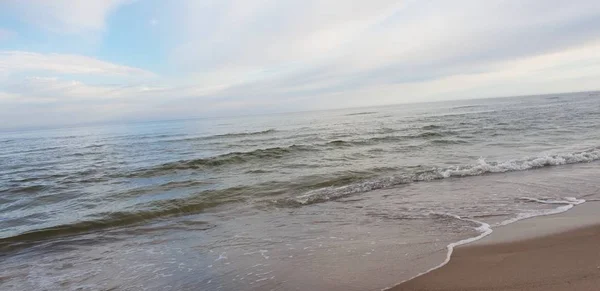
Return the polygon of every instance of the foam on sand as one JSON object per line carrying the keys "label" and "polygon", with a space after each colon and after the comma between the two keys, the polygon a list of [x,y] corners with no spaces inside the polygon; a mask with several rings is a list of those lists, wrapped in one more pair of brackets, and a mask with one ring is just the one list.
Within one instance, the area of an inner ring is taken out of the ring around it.
{"label": "foam on sand", "polygon": [[[567,211],[575,206],[586,202],[585,200],[572,197],[565,197],[564,200],[547,200],[527,197],[523,197],[522,200],[546,204],[560,204],[561,206],[553,209],[532,211],[532,212],[523,213],[494,225],[495,226],[503,226],[525,219],[541,216],[557,214]],[[479,221],[467,218],[463,218],[459,216],[451,214],[442,214],[445,216],[451,217],[460,220],[480,224],[475,229],[479,231],[479,235],[448,244],[447,247],[447,254],[445,259],[443,262],[436,266],[418,274],[408,279],[401,281],[396,286],[419,277],[438,269],[448,264],[456,247],[474,242],[480,240],[489,235],[493,232],[492,226],[484,222]],[[388,290],[394,287],[394,286],[381,289],[384,290]]]}

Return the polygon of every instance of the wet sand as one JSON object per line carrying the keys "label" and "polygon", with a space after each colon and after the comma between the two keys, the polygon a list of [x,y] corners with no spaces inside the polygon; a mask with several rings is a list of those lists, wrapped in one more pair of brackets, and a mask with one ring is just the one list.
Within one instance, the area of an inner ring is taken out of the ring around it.
{"label": "wet sand", "polygon": [[[586,226],[576,226],[579,228],[533,237],[526,232],[529,227],[534,234],[536,225],[547,231],[554,225],[560,230],[560,222],[572,220],[576,216],[582,214],[589,218],[595,216],[595,220],[600,219],[597,202],[581,208],[586,211],[575,210],[562,216],[534,219],[517,224],[514,228],[507,227],[494,237],[494,232],[490,237],[482,242],[457,248],[448,264],[443,267],[392,288],[391,291],[418,290],[436,291],[481,290],[508,290],[512,291],[521,290],[547,291],[562,290],[600,290],[600,224],[589,225],[590,219],[584,220]],[[523,233],[528,238],[507,241],[507,236],[501,233],[510,233],[506,229]]]}

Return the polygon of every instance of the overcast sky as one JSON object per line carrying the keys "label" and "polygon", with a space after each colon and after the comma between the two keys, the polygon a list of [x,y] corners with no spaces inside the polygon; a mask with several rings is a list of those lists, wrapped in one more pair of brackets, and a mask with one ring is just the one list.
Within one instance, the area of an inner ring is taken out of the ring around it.
{"label": "overcast sky", "polygon": [[112,121],[165,119],[377,105],[396,103],[593,90],[600,89],[600,0],[453,0],[358,1],[340,0],[172,0],[0,0],[0,127],[12,127]]}

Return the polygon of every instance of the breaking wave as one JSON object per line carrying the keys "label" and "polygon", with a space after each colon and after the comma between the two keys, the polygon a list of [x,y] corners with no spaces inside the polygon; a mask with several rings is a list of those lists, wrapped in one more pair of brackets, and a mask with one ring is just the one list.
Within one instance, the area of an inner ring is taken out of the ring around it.
{"label": "breaking wave", "polygon": [[[330,179],[309,185],[296,185],[296,189],[283,189],[290,182],[282,182],[275,185],[270,184],[228,188],[219,190],[208,190],[186,198],[155,201],[137,207],[131,210],[95,214],[87,220],[22,233],[0,239],[0,249],[6,249],[52,237],[82,233],[95,230],[135,224],[154,219],[198,213],[220,205],[244,201],[249,198],[283,195],[291,190],[300,194],[291,198],[269,200],[278,206],[296,207],[338,199],[351,195],[408,183],[429,181],[455,177],[462,177],[527,170],[560,165],[590,162],[600,160],[600,147],[584,151],[552,155],[543,155],[521,159],[496,162],[489,162],[482,159],[471,165],[424,170],[398,175],[357,182],[370,176],[400,170],[395,168],[391,169],[373,169],[372,173],[343,173]],[[280,156],[293,151],[311,150],[296,146],[296,147],[261,150],[248,153],[228,154],[211,161],[201,159],[165,165],[160,170],[197,167],[212,163],[226,162],[230,159],[249,159]],[[566,197],[561,200],[522,197],[521,201],[532,203],[556,204],[560,206],[551,211],[526,213],[502,223],[509,223],[531,217],[562,212],[584,201],[579,199]],[[198,186],[197,182],[183,181],[181,182],[170,182],[164,185],[165,189],[172,187],[188,186],[193,187]],[[306,187],[314,189],[305,192]]]}
{"label": "breaking wave", "polygon": [[462,166],[443,168],[434,168],[430,170],[420,171],[414,173],[388,177],[337,187],[329,187],[313,190],[290,199],[286,199],[287,203],[291,205],[303,205],[317,203],[341,198],[353,194],[366,192],[379,189],[388,188],[397,185],[456,177],[478,176],[486,174],[528,170],[552,166],[589,162],[600,160],[600,148],[595,148],[589,150],[578,152],[556,155],[546,155],[521,159],[496,162],[488,162],[481,158],[474,164]]}
{"label": "breaking wave", "polygon": [[317,151],[333,147],[345,147],[371,145],[381,143],[399,142],[405,140],[412,140],[417,139],[430,140],[432,144],[450,144],[465,143],[464,141],[458,140],[448,140],[440,138],[454,135],[456,133],[448,131],[444,132],[426,131],[418,134],[408,135],[391,135],[375,137],[365,139],[347,140],[335,140],[324,143],[304,145],[293,145],[285,147],[276,147],[261,149],[245,152],[233,152],[210,157],[188,160],[184,160],[162,164],[151,168],[137,171],[127,176],[132,177],[142,176],[142,177],[180,170],[190,170],[211,168],[229,165],[237,165],[255,161],[262,161],[270,159],[281,159],[287,155],[305,152]]}

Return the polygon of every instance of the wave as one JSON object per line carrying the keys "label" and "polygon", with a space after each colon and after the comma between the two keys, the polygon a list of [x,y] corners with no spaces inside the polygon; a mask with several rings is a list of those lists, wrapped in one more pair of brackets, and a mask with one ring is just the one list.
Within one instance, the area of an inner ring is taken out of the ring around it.
{"label": "wave", "polygon": [[410,135],[405,137],[410,138],[421,138],[426,139],[453,135],[456,133],[449,131],[442,132],[438,131],[428,131],[415,135]]}
{"label": "wave", "polygon": [[[159,200],[137,205],[133,208],[112,212],[97,213],[84,217],[80,221],[24,232],[6,237],[0,237],[0,251],[7,248],[18,247],[24,244],[33,243],[51,238],[85,233],[105,229],[141,224],[147,221],[200,213],[214,207],[243,202],[249,198],[258,199],[264,197],[281,195],[291,191],[300,192],[309,187],[323,187],[355,182],[370,176],[368,172],[363,173],[351,172],[342,172],[335,176],[310,182],[306,181],[295,185],[287,181],[258,183],[254,185],[232,187],[221,189],[205,190],[187,197]],[[173,189],[190,188],[207,185],[204,181],[188,180],[182,181],[171,181],[158,186],[134,189],[115,194],[120,198],[137,197],[150,191],[161,192]],[[389,170],[388,168],[373,168],[372,173]]]}
{"label": "wave", "polygon": [[328,145],[339,147],[347,147],[363,143],[359,141],[349,141],[339,140],[335,140],[333,141],[327,142],[327,146]]}
{"label": "wave", "polygon": [[[159,165],[152,169],[142,170],[130,175],[132,176],[152,174],[164,171],[195,169],[215,167],[233,164],[240,164],[259,159],[263,159],[282,158],[287,154],[312,151],[325,150],[335,147],[346,147],[371,145],[381,143],[399,142],[409,140],[419,139],[430,140],[432,144],[457,144],[466,143],[465,141],[457,140],[446,140],[440,138],[456,135],[456,133],[451,131],[426,131],[417,134],[407,135],[389,135],[350,140],[336,139],[322,143],[308,144],[296,144],[289,146],[276,147],[261,149],[245,152],[233,152],[210,157],[191,160],[183,160]],[[254,134],[267,133],[268,131],[249,133]],[[209,137],[202,138],[192,138],[195,139],[205,139]],[[241,142],[252,142],[250,140]],[[386,130],[391,131],[391,129]]]}
{"label": "wave", "polygon": [[443,127],[444,126],[436,125],[430,124],[432,125],[427,125],[422,127],[421,129],[426,130],[431,130],[442,129]]}
{"label": "wave", "polygon": [[417,139],[430,140],[434,143],[465,143],[461,141],[451,141],[453,140],[442,141],[437,139],[441,138],[455,135],[455,132],[447,131],[438,132],[434,131],[427,131],[418,134],[406,135],[390,135],[374,137],[364,139],[348,140],[335,140],[327,143],[327,145],[343,146],[358,145],[370,145],[380,143],[394,142],[398,142]]}
{"label": "wave", "polygon": [[130,189],[124,191],[118,192],[114,195],[116,198],[121,199],[132,197],[136,198],[145,195],[149,194],[165,192],[177,189],[181,191],[186,188],[190,189],[192,188],[197,190],[203,187],[204,189],[212,183],[208,182],[195,180],[185,180],[183,181],[172,181],[158,185],[155,185]]}
{"label": "wave", "polygon": [[537,198],[525,197],[521,197],[517,199],[523,201],[528,202],[532,202],[546,204],[557,204],[561,205],[570,204],[574,204],[572,203],[579,204],[585,202],[584,200],[575,198],[573,197],[564,197],[563,200],[558,200],[551,198]]}
{"label": "wave", "polygon": [[0,250],[5,250],[22,247],[37,242],[52,238],[86,233],[104,229],[118,228],[119,227],[139,224],[149,220],[198,213],[210,208],[229,203],[244,201],[244,197],[240,194],[247,190],[240,187],[220,190],[215,190],[202,192],[202,194],[184,199],[176,199],[157,201],[146,204],[142,209],[126,211],[99,213],[77,222],[39,229],[21,233],[7,237],[0,238]]}
{"label": "wave", "polygon": [[279,201],[279,204],[293,206],[306,205],[333,200],[353,194],[365,192],[389,187],[397,185],[406,184],[412,182],[407,177],[388,177],[386,178],[352,184],[338,187],[329,187],[313,190],[299,196],[297,196],[291,199],[284,199],[284,201]]}
{"label": "wave", "polygon": [[220,134],[204,136],[192,137],[180,139],[165,140],[165,142],[173,143],[182,142],[188,142],[208,140],[223,139],[235,138],[248,137],[263,135],[267,135],[272,134],[278,132],[277,130],[273,129],[268,129],[266,130],[250,132],[239,132]]}
{"label": "wave", "polygon": [[287,155],[302,152],[316,151],[333,147],[346,147],[370,145],[385,142],[397,142],[405,140],[418,139],[430,140],[434,144],[451,144],[464,143],[463,141],[438,139],[443,137],[447,137],[455,134],[454,132],[448,131],[441,132],[427,131],[418,134],[410,135],[392,135],[352,140],[343,140],[339,139],[320,144],[298,145],[293,145],[285,147],[275,147],[244,152],[232,152],[211,157],[188,160],[183,160],[159,165],[153,168],[141,170],[128,175],[128,177],[145,176],[157,174],[164,172],[171,172],[177,170],[188,170],[212,168],[229,165],[237,165],[259,160],[272,159],[280,159]]}
{"label": "wave", "polygon": [[427,138],[440,137],[445,136],[441,133],[437,132],[426,132],[410,137],[419,138]]}
{"label": "wave", "polygon": [[[457,215],[444,213],[431,213],[434,215],[468,222],[480,225],[474,228],[479,234],[475,236],[451,243],[446,246],[447,251],[445,260],[436,266],[398,283],[395,286],[399,285],[441,268],[449,263],[456,247],[472,243],[482,239],[493,233],[493,227],[502,226],[526,219],[540,216],[544,216],[558,214],[567,211],[576,205],[578,205],[586,202],[586,200],[574,198],[575,197],[564,197],[564,200],[549,200],[524,197],[520,200],[522,200],[547,204],[562,204],[563,206],[547,210],[539,210],[528,213],[522,213],[512,218],[493,225],[480,221],[469,218],[461,217]],[[384,290],[389,290],[393,287],[381,289]]]}
{"label": "wave", "polygon": [[18,154],[31,154],[43,152],[52,151],[56,151],[65,148],[62,146],[54,146],[50,147],[46,147],[38,148],[23,150],[19,150],[12,152],[8,152],[7,154],[15,155]]}
{"label": "wave", "polygon": [[427,121],[433,119],[437,119],[441,117],[453,117],[471,115],[482,114],[493,113],[498,112],[495,110],[482,110],[478,111],[458,112],[453,112],[436,114],[427,116],[420,120],[425,121]]}
{"label": "wave", "polygon": [[379,129],[373,132],[373,133],[378,134],[388,134],[399,131],[401,130],[392,128],[385,127],[383,127]]}
{"label": "wave", "polygon": [[265,130],[252,132],[248,132],[230,133],[215,135],[213,135],[206,138],[229,138],[238,137],[253,136],[258,135],[271,134],[277,132],[275,129],[269,129]]}
{"label": "wave", "polygon": [[[285,156],[299,153],[331,149],[331,147],[345,147],[371,145],[379,143],[398,142],[405,140],[418,139],[428,140],[432,145],[442,145],[463,144],[469,142],[459,139],[447,139],[457,134],[452,131],[427,131],[418,134],[401,136],[393,135],[353,140],[335,140],[320,144],[304,145],[293,145],[285,147],[275,147],[244,152],[232,152],[211,157],[188,160],[184,160],[162,164],[152,168],[139,170],[125,176],[128,177],[145,177],[151,175],[158,175],[179,170],[191,170],[206,169],[231,165],[239,165],[251,162],[285,158]],[[512,160],[500,162],[487,162],[483,159],[478,160],[477,164],[450,168],[434,169],[418,174],[417,180],[479,175],[485,173],[505,172],[510,171],[531,169],[540,167],[574,163],[585,161],[597,160],[600,154],[597,148],[592,150],[562,155],[547,155],[521,160]]]}
{"label": "wave", "polygon": [[[204,191],[198,194],[183,198],[156,201],[137,206],[133,209],[107,213],[99,213],[74,223],[35,230],[0,239],[0,250],[8,249],[58,236],[81,234],[101,229],[113,228],[136,224],[155,219],[200,213],[207,209],[222,205],[246,201],[252,194],[252,199],[282,195],[291,191],[301,193],[307,188],[306,183],[296,183],[296,187],[286,188],[290,183],[286,181],[279,183],[271,182],[257,185]],[[487,162],[481,158],[473,165],[445,168],[436,168],[425,171],[420,171],[409,174],[357,182],[382,173],[388,173],[399,169],[393,168],[376,168],[364,173],[343,173],[326,181],[311,183],[310,188],[319,187],[294,197],[267,201],[262,201],[285,207],[296,207],[338,199],[354,194],[404,184],[456,177],[474,176],[487,174],[534,169],[543,167],[586,162],[600,160],[600,147],[585,151],[556,155],[550,155],[500,162]],[[565,211],[576,205],[584,202],[584,200],[568,197],[560,199],[523,197],[519,200],[530,203],[543,203],[560,205],[554,210],[533,210],[500,223],[505,224],[531,217],[557,213]],[[199,186],[199,181],[175,181],[163,185],[164,189]]]}
{"label": "wave", "polygon": [[339,187],[329,187],[313,190],[301,195],[290,199],[286,198],[281,204],[287,204],[291,206],[305,205],[323,202],[337,199],[351,195],[394,186],[416,182],[422,182],[457,177],[477,176],[494,173],[502,173],[516,171],[521,171],[560,165],[590,162],[600,160],[600,148],[595,148],[586,151],[562,154],[558,155],[545,155],[521,159],[496,162],[488,162],[481,158],[474,164],[462,166],[439,168],[407,174],[382,178],[374,180],[351,184]]}
{"label": "wave", "polygon": [[[417,134],[407,135],[390,135],[373,137],[364,139],[348,140],[336,140],[328,142],[327,145],[343,146],[358,145],[368,145],[380,143],[391,142],[397,142],[409,140],[419,139],[430,140],[434,143],[448,144],[453,143],[464,143],[463,141],[449,140],[442,140],[438,138],[453,136],[457,133],[450,131],[426,131]],[[313,146],[319,146],[318,144]]]}
{"label": "wave", "polygon": [[263,149],[259,149],[247,152],[234,152],[215,156],[207,158],[202,158],[189,160],[185,160],[162,164],[149,169],[139,170],[127,176],[129,177],[144,177],[150,175],[155,175],[180,170],[192,170],[218,167],[228,165],[237,165],[253,161],[269,159],[279,159],[288,154],[310,151],[314,149],[312,146],[293,145],[286,147],[276,147]]}
{"label": "wave", "polygon": [[454,109],[463,109],[472,108],[481,107],[485,105],[465,105],[463,106],[456,106],[451,108]]}
{"label": "wave", "polygon": [[378,113],[376,112],[357,112],[359,113],[354,113],[346,114],[346,116],[350,116],[363,115],[369,115]]}
{"label": "wave", "polygon": [[521,213],[514,217],[510,219],[498,223],[494,226],[502,226],[506,225],[522,220],[534,217],[550,215],[557,214],[568,211],[570,209],[575,206],[586,202],[586,200],[573,197],[564,197],[563,200],[536,198],[522,197],[518,199],[520,200],[544,204],[562,205],[556,208],[543,210],[531,210],[527,212]]}
{"label": "wave", "polygon": [[9,192],[15,194],[21,194],[38,193],[45,190],[49,188],[48,186],[42,185],[33,185],[29,186],[25,186],[4,190],[0,190],[0,193],[7,192]]}
{"label": "wave", "polygon": [[[446,246],[446,256],[443,262],[438,265],[416,275],[410,278],[395,284],[397,286],[404,283],[443,267],[450,262],[453,253],[455,248],[459,246],[469,244],[476,241],[480,240],[489,235],[493,232],[492,227],[488,224],[484,222],[467,218],[464,218],[457,215],[442,213],[436,215],[448,218],[467,222],[476,224],[479,226],[474,228],[479,234],[476,236],[468,238],[455,242],[451,243]],[[392,289],[392,287],[382,289],[382,291],[386,291]]]}
{"label": "wave", "polygon": [[91,149],[100,148],[108,146],[108,144],[91,144],[93,145],[88,145],[83,147],[83,149]]}
{"label": "wave", "polygon": [[187,135],[183,133],[178,133],[176,134],[167,134],[151,135],[133,136],[134,139],[142,140],[153,139],[169,138],[176,137],[182,137]]}
{"label": "wave", "polygon": [[[267,182],[249,186],[240,186],[222,189],[206,190],[188,197],[154,201],[135,206],[135,208],[111,212],[95,213],[72,223],[53,226],[20,233],[6,237],[0,237],[0,251],[23,247],[38,242],[53,238],[87,233],[105,229],[114,229],[125,226],[140,225],[147,221],[201,213],[212,208],[229,204],[245,202],[250,195],[254,198],[259,198],[264,196],[281,195],[291,191],[298,191],[307,186],[300,186],[290,189],[283,188],[290,185],[289,180],[280,182]],[[172,181],[157,187],[137,189],[123,193],[118,193],[119,197],[137,196],[150,190],[166,191],[176,188],[202,186],[205,182],[189,180],[187,181]],[[336,185],[353,182],[365,177],[367,174],[355,173],[342,173],[338,177],[312,184],[311,187],[321,187],[329,185]],[[381,171],[386,169],[374,168],[373,171]]]}
{"label": "wave", "polygon": [[468,142],[461,140],[457,140],[439,139],[433,139],[435,140],[431,140],[432,145],[433,144],[444,145],[463,144]]}

